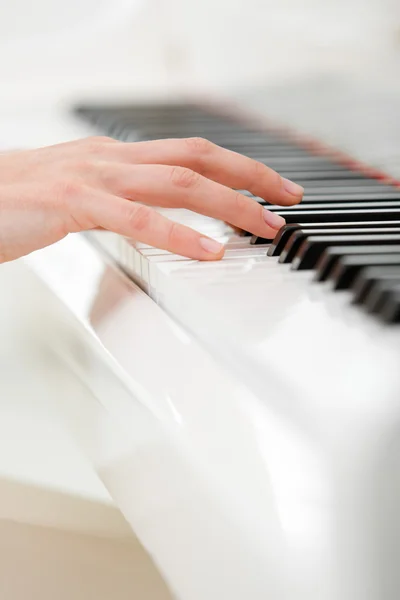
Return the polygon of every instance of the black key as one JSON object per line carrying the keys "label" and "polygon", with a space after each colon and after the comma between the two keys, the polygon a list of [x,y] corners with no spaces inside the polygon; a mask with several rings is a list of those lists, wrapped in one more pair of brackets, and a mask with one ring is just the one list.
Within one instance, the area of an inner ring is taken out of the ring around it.
{"label": "black key", "polygon": [[[330,203],[315,203],[312,207],[312,210],[335,210],[333,211],[350,210],[377,209],[394,208],[400,208],[400,200],[393,199],[395,200],[370,201],[344,202],[338,202],[334,204]],[[278,205],[270,205],[264,201],[260,203],[264,205],[271,211],[280,213],[284,211],[296,211],[300,215],[303,211],[305,212],[311,209],[311,207],[302,204],[298,204],[289,208]]]}
{"label": "black key", "polygon": [[196,136],[205,137],[214,143],[225,148],[234,149],[237,144],[243,144],[247,140],[253,143],[260,143],[265,147],[282,149],[285,148],[293,148],[292,144],[273,136],[269,136],[252,132],[238,132],[233,130],[232,125],[227,125],[229,126],[224,128],[220,127],[210,126],[207,130],[200,128],[194,128],[184,131],[174,128],[170,128],[160,131],[161,129],[143,130],[139,133],[146,139],[157,139],[173,137],[191,137]]}
{"label": "black key", "polygon": [[378,261],[381,254],[400,253],[400,245],[389,246],[389,248],[385,246],[347,246],[327,248],[323,253],[316,265],[315,281],[323,281],[328,278],[332,270],[341,259],[347,256],[367,255],[371,257],[372,262],[375,256]]}
{"label": "black key", "polygon": [[260,197],[254,195],[250,192],[246,190],[238,190],[245,195],[268,207],[271,210],[277,211],[282,210],[332,210],[362,208],[386,208],[396,206],[400,206],[400,192],[393,190],[389,192],[371,192],[368,194],[326,194],[304,195],[301,203],[290,206],[284,206],[272,204]]}
{"label": "black key", "polygon": [[[325,194],[331,196],[338,194],[353,195],[358,194],[383,193],[390,192],[397,193],[400,197],[400,189],[394,186],[381,184],[379,181],[373,181],[373,184],[369,183],[360,182],[357,180],[355,180],[350,183],[352,184],[331,186],[331,185],[323,187],[322,184],[318,186],[310,186],[308,182],[305,186],[305,195],[308,196],[321,195]],[[340,184],[340,180],[338,180],[338,184]]]}
{"label": "black key", "polygon": [[232,134],[216,134],[207,138],[220,146],[233,151],[241,153],[252,152],[252,155],[260,162],[264,162],[263,158],[268,161],[273,156],[297,155],[302,153],[303,149],[292,144],[284,140],[273,139],[254,135],[244,136],[245,135],[230,133]]}
{"label": "black key", "polygon": [[[312,156],[308,156],[303,158],[282,157],[272,158],[268,158],[268,166],[273,169],[279,172],[283,170],[304,172],[314,171],[318,172],[320,171],[327,172],[325,171],[342,172],[343,170],[343,166],[332,162],[322,157]],[[258,162],[264,162],[263,160]]]}
{"label": "black key", "polygon": [[[316,171],[314,170],[307,171],[297,170],[293,170],[289,171],[283,169],[279,171],[282,176],[299,183],[306,182],[309,180],[339,179],[362,179],[366,176],[361,172],[353,171],[349,169],[337,170]],[[307,183],[303,183],[303,185],[307,185]]]}
{"label": "black key", "polygon": [[384,208],[380,209],[376,208],[361,209],[325,210],[302,210],[300,214],[300,211],[283,208],[280,210],[273,210],[283,216],[287,224],[292,223],[310,223],[333,222],[339,223],[344,222],[376,221],[389,220],[400,220],[400,208]]}
{"label": "black key", "polygon": [[[355,222],[327,223],[320,223],[316,224],[312,223],[288,224],[284,225],[277,233],[268,251],[268,256],[278,256],[284,248],[290,237],[295,231],[300,229],[311,233],[316,229],[320,230],[337,229],[337,228],[344,229],[355,228],[359,229],[389,227],[400,227],[400,220],[398,221],[379,221],[373,222],[369,221],[353,223]],[[264,244],[268,242],[265,239],[258,236],[253,236],[250,242],[253,245]]]}
{"label": "black key", "polygon": [[374,255],[361,255],[345,256],[338,260],[334,268],[332,269],[328,278],[333,282],[333,286],[335,290],[339,290],[348,289],[352,284],[359,272],[364,268],[371,266],[400,266],[400,253],[396,254],[389,254]]}
{"label": "black key", "polygon": [[353,294],[352,303],[356,304],[360,304],[364,303],[375,282],[379,281],[383,282],[388,281],[398,276],[399,270],[398,266],[374,266],[363,269],[354,280],[351,287],[351,290]]}
{"label": "black key", "polygon": [[396,324],[400,323],[400,293],[397,292],[391,296],[389,300],[385,302],[379,314],[380,317],[384,322],[389,323]]}
{"label": "black key", "polygon": [[330,246],[351,245],[391,245],[400,244],[400,234],[372,234],[370,235],[311,236],[304,240],[292,262],[292,269],[297,270],[304,270],[314,268],[318,260],[325,249]]}
{"label": "black key", "polygon": [[281,155],[283,156],[302,152],[302,148],[294,145],[286,140],[278,138],[273,136],[259,135],[253,133],[246,136],[242,134],[233,132],[221,134],[212,132],[206,137],[212,142],[224,148],[241,153],[251,152],[256,157],[265,155],[268,161],[271,155]]}
{"label": "black key", "polygon": [[[300,169],[304,167],[308,167],[308,170],[313,170],[314,168],[318,170],[322,169],[329,170],[343,170],[343,166],[331,161],[328,157],[309,154],[305,154],[304,156],[283,156],[275,157],[271,156],[270,159],[278,169],[289,165],[294,165],[293,170]],[[270,164],[271,168],[272,164]]]}
{"label": "black key", "polygon": [[265,144],[252,144],[249,142],[244,144],[236,143],[227,145],[217,144],[223,147],[233,151],[250,157],[259,162],[267,163],[271,160],[285,157],[292,158],[292,160],[296,160],[297,158],[309,156],[307,152],[299,148],[281,145],[279,146],[269,146]]}
{"label": "black key", "polygon": [[[134,121],[116,116],[111,116],[96,123],[96,126],[101,128],[109,134],[118,131],[124,131],[134,133],[141,139],[145,138],[149,136],[153,138],[160,137],[188,137],[192,135],[204,135],[211,134],[215,136],[233,135],[232,125],[227,123],[213,122],[199,124],[191,120],[188,122],[176,120],[171,120],[167,123],[147,123],[142,119]],[[242,137],[240,131],[236,131],[236,135]]]}
{"label": "black key", "polygon": [[257,160],[263,159],[268,160],[276,158],[289,160],[318,158],[318,156],[311,154],[301,147],[285,144],[281,142],[275,145],[267,143],[261,139],[260,140],[250,138],[248,139],[243,139],[229,144],[229,149],[244,154],[250,155]]}
{"label": "black key", "polygon": [[390,301],[391,297],[400,291],[400,274],[396,277],[394,277],[390,280],[375,282],[371,288],[364,302],[364,309],[370,313],[379,313],[387,301]]}
{"label": "black key", "polygon": [[339,203],[342,202],[371,201],[400,200],[400,191],[393,188],[388,191],[372,190],[361,193],[354,193],[351,191],[344,193],[336,193],[336,192],[320,194],[310,194],[306,191],[302,200],[302,205],[307,204],[313,204],[323,202]]}
{"label": "black key", "polygon": [[326,236],[334,236],[338,237],[343,236],[357,235],[359,234],[364,235],[385,234],[383,235],[396,234],[400,234],[400,227],[384,227],[380,228],[370,227],[363,229],[353,228],[345,229],[339,228],[325,229],[317,229],[310,231],[300,229],[295,231],[290,237],[279,257],[279,263],[289,263],[294,259],[302,243],[311,236],[325,235]]}
{"label": "black key", "polygon": [[362,188],[366,187],[374,189],[378,189],[387,187],[391,189],[395,189],[400,190],[400,188],[386,184],[380,180],[365,177],[361,179],[340,179],[312,180],[306,181],[304,185],[307,192],[312,192],[314,189],[323,193],[328,193],[332,190],[344,188],[344,191],[349,188]]}

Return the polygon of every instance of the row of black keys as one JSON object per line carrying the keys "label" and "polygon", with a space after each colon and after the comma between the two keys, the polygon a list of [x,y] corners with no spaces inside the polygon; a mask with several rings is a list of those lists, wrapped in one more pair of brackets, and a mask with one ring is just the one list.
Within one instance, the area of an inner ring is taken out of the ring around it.
{"label": "row of black keys", "polygon": [[[293,140],[289,140],[275,132],[264,132],[248,127],[244,127],[227,117],[189,105],[178,105],[111,107],[81,109],[78,113],[107,135],[125,141],[201,136],[221,146],[257,159],[278,171],[281,175],[301,183],[305,188],[305,194],[301,205],[293,207],[268,206],[269,209],[283,216],[287,223],[272,242],[268,254],[279,257],[280,262],[290,263],[293,269],[315,269],[316,279],[320,281],[331,279],[336,289],[352,289],[354,301],[363,304],[389,322],[400,322],[400,189],[369,177],[360,171],[354,170],[327,155],[316,155]],[[258,244],[270,241],[260,238],[253,238],[252,243]]]}
{"label": "row of black keys", "polygon": [[188,104],[148,106],[147,105],[96,107],[80,107],[76,112],[88,121],[104,134],[122,141],[143,141],[155,139],[180,138],[198,136],[206,138],[221,146],[248,156],[266,164],[277,171],[283,176],[301,183],[306,189],[304,201],[330,201],[333,197],[341,194],[344,201],[351,192],[351,197],[356,200],[362,196],[374,200],[393,198],[400,198],[400,191],[349,168],[326,154],[316,154],[303,147],[294,139],[289,139],[274,131],[265,132],[249,126],[243,126],[229,117]]}
{"label": "row of black keys", "polygon": [[[268,249],[268,256],[279,256],[279,263],[290,263],[293,270],[315,270],[315,281],[330,281],[334,290],[348,290],[352,292],[353,302],[362,305],[385,321],[392,323],[400,323],[400,221],[378,221],[374,223],[362,222],[356,223],[326,223],[312,224],[306,223],[288,224],[282,227]],[[251,241],[256,244],[268,242],[264,239],[255,237]]]}

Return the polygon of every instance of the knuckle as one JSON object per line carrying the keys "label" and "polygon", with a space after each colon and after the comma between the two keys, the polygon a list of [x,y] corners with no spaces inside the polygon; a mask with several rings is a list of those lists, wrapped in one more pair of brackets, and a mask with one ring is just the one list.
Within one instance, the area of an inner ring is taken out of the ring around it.
{"label": "knuckle", "polygon": [[257,161],[253,161],[253,178],[256,180],[260,178],[265,175],[268,170],[266,166],[263,164]]}
{"label": "knuckle", "polygon": [[283,187],[283,180],[280,174],[274,171],[274,182],[277,188],[280,189]]}
{"label": "knuckle", "polygon": [[257,183],[262,182],[266,182],[271,189],[272,192],[281,190],[282,185],[282,179],[278,172],[277,172],[266,165],[258,161],[253,161],[252,181]]}
{"label": "knuckle", "polygon": [[77,173],[82,174],[80,173],[86,174],[91,173],[94,169],[94,162],[89,159],[85,157],[86,158],[81,158],[75,162],[72,163],[72,167]]}
{"label": "knuckle", "polygon": [[191,137],[184,140],[186,148],[191,154],[200,155],[204,155],[208,154],[211,150],[213,145],[209,140],[199,137]]}
{"label": "knuckle", "polygon": [[72,201],[78,197],[82,191],[82,184],[76,181],[67,179],[69,180],[62,180],[58,181],[53,185],[52,189],[52,193],[53,197],[57,202],[62,203]]}
{"label": "knuckle", "polygon": [[152,211],[147,206],[135,204],[131,206],[127,216],[128,223],[130,227],[133,231],[140,232],[149,228],[151,219]]}
{"label": "knuckle", "polygon": [[269,169],[270,180],[272,188],[278,190],[276,191],[280,191],[283,185],[282,178],[279,173],[271,169]]}
{"label": "knuckle", "polygon": [[171,171],[171,181],[174,186],[181,188],[192,188],[196,186],[199,182],[201,175],[189,169],[182,167],[173,167]]}
{"label": "knuckle", "polygon": [[93,136],[85,139],[84,141],[86,146],[92,153],[102,153],[106,146],[116,141],[106,136]]}
{"label": "knuckle", "polygon": [[171,222],[168,233],[168,247],[171,249],[178,247],[182,238],[180,226],[175,222]]}
{"label": "knuckle", "polygon": [[249,199],[245,196],[239,192],[235,192],[234,200],[235,210],[239,214],[246,210],[248,207]]}

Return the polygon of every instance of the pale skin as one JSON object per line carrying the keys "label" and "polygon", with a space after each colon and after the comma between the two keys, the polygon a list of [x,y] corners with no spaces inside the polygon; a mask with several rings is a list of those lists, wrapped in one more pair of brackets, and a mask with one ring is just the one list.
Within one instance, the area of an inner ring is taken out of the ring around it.
{"label": "pale skin", "polygon": [[158,213],[153,207],[184,208],[228,222],[234,226],[260,236],[271,238],[284,223],[283,219],[235,190],[247,190],[271,203],[286,206],[298,203],[303,196],[303,188],[283,178],[264,165],[244,156],[221,148],[205,140],[197,138],[165,140],[133,143],[123,143],[108,138],[94,137],[49,147],[0,155],[0,262],[10,261],[60,240],[70,233],[100,228],[115,232],[147,244],[198,260],[217,260],[223,257],[224,248],[220,243],[182,225],[177,224]]}

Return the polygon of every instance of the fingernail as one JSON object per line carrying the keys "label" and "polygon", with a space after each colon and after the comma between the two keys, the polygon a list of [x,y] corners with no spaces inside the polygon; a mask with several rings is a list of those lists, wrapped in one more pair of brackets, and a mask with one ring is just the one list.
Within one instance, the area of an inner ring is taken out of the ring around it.
{"label": "fingernail", "polygon": [[207,252],[214,254],[219,254],[223,249],[224,245],[212,239],[204,237],[203,237],[201,238],[200,239],[200,244],[203,249]]}
{"label": "fingernail", "polygon": [[288,179],[284,178],[282,178],[283,184],[285,191],[292,195],[297,196],[303,196],[304,192],[304,188]]}
{"label": "fingernail", "polygon": [[279,215],[264,208],[263,212],[263,216],[266,223],[266,224],[274,229],[279,229],[285,225],[286,223],[285,219]]}

